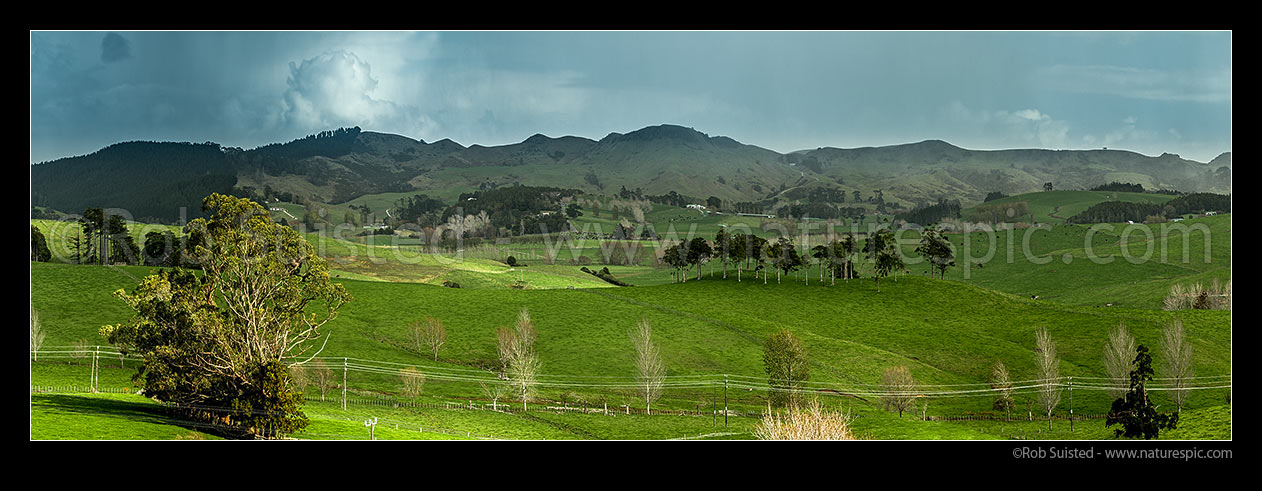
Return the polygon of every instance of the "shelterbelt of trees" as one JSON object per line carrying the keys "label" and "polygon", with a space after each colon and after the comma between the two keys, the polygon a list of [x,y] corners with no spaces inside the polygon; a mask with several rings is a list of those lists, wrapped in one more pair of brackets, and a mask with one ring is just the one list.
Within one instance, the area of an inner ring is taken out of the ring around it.
{"label": "shelterbelt of trees", "polygon": [[1163,221],[1190,213],[1231,212],[1231,196],[1211,193],[1194,193],[1180,196],[1163,204],[1110,201],[1097,204],[1080,213],[1069,218],[1066,222],[1077,224],[1102,223],[1115,223],[1129,221]]}
{"label": "shelterbelt of trees", "polygon": [[[676,282],[686,282],[692,268],[696,268],[696,278],[700,279],[702,265],[711,261],[721,261],[723,265],[723,277],[727,278],[730,262],[739,282],[743,271],[754,271],[756,279],[760,272],[764,283],[768,282],[769,270],[775,269],[778,284],[782,277],[811,266],[805,255],[817,259],[820,281],[824,280],[826,270],[829,280],[859,278],[855,266],[857,255],[861,254],[875,265],[873,276],[879,293],[880,279],[907,269],[894,234],[889,228],[881,228],[868,235],[862,246],[852,233],[828,243],[814,246],[810,250],[799,252],[799,245],[788,237],[781,237],[773,241],[752,234],[730,233],[726,230],[720,229],[712,242],[700,236],[667,247],[661,262],[671,267]],[[935,226],[929,226],[921,233],[921,241],[915,252],[926,259],[938,275],[944,276],[946,269],[955,264],[954,251],[950,243]],[[810,272],[806,270],[805,281],[809,284]]]}

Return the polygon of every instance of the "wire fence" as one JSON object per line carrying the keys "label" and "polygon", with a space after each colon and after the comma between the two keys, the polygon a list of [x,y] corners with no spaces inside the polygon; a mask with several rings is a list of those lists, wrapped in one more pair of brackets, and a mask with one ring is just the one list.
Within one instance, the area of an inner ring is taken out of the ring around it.
{"label": "wire fence", "polygon": [[[1050,388],[1072,389],[1087,391],[1113,391],[1129,389],[1129,383],[1104,377],[1059,376],[1055,378],[1014,380],[1001,388],[990,382],[939,384],[917,383],[911,388],[894,388],[878,383],[778,380],[762,376],[713,373],[665,376],[659,386],[666,389],[706,389],[722,387],[770,392],[782,392],[874,398],[909,395],[919,398],[993,397],[999,393],[1017,394],[1038,392]],[[442,366],[430,366],[346,357],[317,357],[311,360],[322,365],[324,369],[346,373],[361,373],[398,377],[403,369],[413,369],[428,381],[441,381],[501,385],[510,382],[491,370]],[[641,389],[646,383],[635,376],[537,374],[533,386],[538,388],[575,389]],[[96,360],[97,366],[117,360],[121,369],[126,362],[139,363],[143,358],[129,356],[111,347],[100,349],[79,349],[75,347],[51,347],[31,352],[35,360]],[[1230,374],[1177,378],[1154,378],[1146,384],[1146,390],[1155,392],[1218,389],[1232,389]]]}
{"label": "wire fence", "polygon": [[[919,404],[932,400],[963,400],[1004,396],[1013,399],[1024,397],[1027,401],[1046,391],[1069,391],[1069,413],[1048,415],[1046,411],[1020,410],[954,414],[930,414],[913,409],[922,419],[938,421],[965,421],[1086,420],[1107,418],[1107,414],[1093,414],[1074,411],[1072,400],[1073,390],[1088,393],[1128,391],[1129,383],[1105,377],[1063,376],[1051,379],[1014,380],[1001,387],[988,382],[919,384],[909,387],[894,387],[876,383],[824,381],[788,381],[748,375],[719,373],[666,376],[659,385],[663,391],[686,395],[673,401],[675,407],[650,407],[635,396],[646,384],[635,376],[537,374],[533,389],[552,391],[551,397],[522,402],[511,390],[502,390],[499,396],[489,393],[488,387],[510,388],[511,383],[492,370],[438,365],[431,366],[356,358],[316,357],[302,367],[327,372],[316,383],[309,380],[301,389],[306,393],[320,392],[320,399],[349,406],[403,409],[496,411],[507,414],[522,414],[531,411],[611,415],[694,416],[718,419],[761,417],[771,394],[854,398],[867,401],[910,397]],[[129,355],[112,346],[79,346],[49,346],[30,353],[40,363],[84,366],[90,372],[83,383],[31,385],[31,393],[139,393],[134,387],[119,387],[99,382],[100,367],[136,368],[144,359]],[[1231,390],[1231,373],[1180,378],[1153,378],[1145,388],[1153,392]],[[429,384],[445,384],[444,395],[428,395],[425,400],[405,397],[396,388],[404,369],[413,370]],[[495,437],[451,430],[448,435],[490,439]],[[392,421],[398,429],[421,428],[409,422]],[[682,398],[695,401],[691,410],[678,407]],[[571,391],[584,391],[586,398]]]}

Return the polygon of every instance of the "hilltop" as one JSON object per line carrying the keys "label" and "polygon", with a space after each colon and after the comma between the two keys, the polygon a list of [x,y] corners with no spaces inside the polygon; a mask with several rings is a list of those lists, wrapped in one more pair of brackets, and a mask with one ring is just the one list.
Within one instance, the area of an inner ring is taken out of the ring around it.
{"label": "hilltop", "polygon": [[1166,153],[1156,158],[1119,150],[968,150],[937,140],[893,146],[846,149],[828,147],[785,154],[677,125],[656,125],[625,133],[612,133],[598,140],[574,136],[549,137],[538,133],[519,143],[499,146],[465,145],[446,139],[433,142],[351,128],[331,131],[247,150],[213,143],[128,142],[112,145],[92,154],[55,160],[31,166],[32,204],[73,213],[92,205],[130,210],[135,217],[176,221],[183,206],[188,217],[199,215],[200,198],[212,192],[261,195],[265,189],[315,203],[340,204],[379,195],[400,196],[419,192],[450,201],[463,192],[497,186],[530,185],[570,188],[597,194],[613,194],[623,187],[654,196],[674,191],[689,196],[716,196],[727,202],[755,202],[768,199],[794,200],[816,187],[867,196],[880,189],[886,202],[907,207],[944,198],[976,204],[991,190],[1012,194],[1039,190],[1049,181],[1059,189],[1086,188],[1109,181],[1134,182],[1151,189],[1230,192],[1230,153],[1203,164]]}

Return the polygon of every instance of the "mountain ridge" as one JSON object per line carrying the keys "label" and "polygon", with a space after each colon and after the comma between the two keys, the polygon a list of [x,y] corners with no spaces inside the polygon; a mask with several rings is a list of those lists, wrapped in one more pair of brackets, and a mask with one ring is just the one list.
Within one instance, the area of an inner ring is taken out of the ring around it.
{"label": "mountain ridge", "polygon": [[[85,155],[32,164],[32,203],[73,212],[95,199],[111,201],[90,206],[137,206],[122,193],[94,191],[88,186],[57,182],[57,178],[99,183],[122,180],[119,186],[149,196],[180,181],[180,170],[216,177],[214,187],[219,190],[233,176],[232,189],[263,188],[300,195],[309,201],[337,204],[368,194],[416,192],[444,196],[487,186],[519,184],[574,188],[593,193],[612,193],[623,187],[649,194],[677,193],[695,197],[716,196],[727,202],[756,202],[783,196],[782,192],[801,187],[833,187],[866,195],[880,189],[887,202],[911,205],[943,198],[979,201],[991,190],[1012,194],[1040,189],[1045,182],[1053,182],[1058,189],[1093,186],[1114,180],[1143,184],[1146,188],[1230,192],[1230,151],[1214,160],[1228,159],[1225,168],[1165,154],[1154,158],[1123,150],[1056,150],[1040,149],[968,150],[938,139],[887,146],[848,148],[826,147],[782,153],[678,125],[664,123],[624,133],[612,132],[599,140],[570,135],[551,137],[538,132],[518,143],[490,146],[464,145],[447,138],[431,142],[396,134],[348,129],[329,131],[284,143],[265,144],[248,150],[214,143],[150,142],[119,142]],[[161,159],[152,155],[155,143],[163,149]]]}

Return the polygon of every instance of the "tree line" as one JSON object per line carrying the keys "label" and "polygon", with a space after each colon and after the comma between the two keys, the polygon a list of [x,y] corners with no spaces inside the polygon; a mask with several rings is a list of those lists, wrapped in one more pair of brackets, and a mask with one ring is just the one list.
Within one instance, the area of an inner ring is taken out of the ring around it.
{"label": "tree line", "polygon": [[1106,191],[1123,192],[1144,193],[1145,189],[1141,184],[1125,183],[1114,181],[1109,183],[1096,186],[1090,189],[1093,191]]}
{"label": "tree line", "polygon": [[[806,284],[810,282],[812,257],[818,269],[819,281],[823,282],[826,274],[831,284],[839,277],[845,280],[859,277],[855,264],[860,255],[874,265],[873,277],[879,293],[880,279],[907,270],[902,252],[892,231],[884,227],[868,235],[861,245],[853,233],[848,233],[835,240],[806,249],[784,235],[773,241],[751,234],[737,233],[733,234],[721,228],[712,241],[700,236],[667,246],[661,261],[672,269],[672,276],[676,282],[686,283],[694,267],[696,271],[695,279],[702,279],[702,265],[716,260],[722,263],[722,278],[727,279],[729,264],[735,269],[737,281],[741,281],[743,271],[753,271],[756,280],[760,273],[765,285],[769,280],[770,270],[775,269],[778,284],[783,277],[803,269]],[[914,251],[926,259],[939,277],[944,277],[946,269],[955,264],[953,247],[938,228],[931,226],[922,231],[920,244]]]}
{"label": "tree line", "polygon": [[1189,213],[1224,212],[1231,212],[1231,196],[1212,193],[1192,193],[1179,196],[1164,203],[1140,203],[1117,201],[1108,201],[1096,204],[1084,211],[1067,219],[1068,223],[1082,224],[1093,223],[1116,223],[1129,221],[1140,222],[1162,221]]}
{"label": "tree line", "polygon": [[[170,231],[152,231],[145,234],[143,246],[139,246],[122,215],[109,213],[101,208],[86,208],[78,221],[79,227],[75,235],[67,238],[71,261],[78,264],[93,264],[104,265],[115,264],[197,268],[198,264],[193,259],[192,251],[199,242],[199,236],[177,235]],[[37,246],[36,243],[46,243],[44,236],[32,225],[33,245],[33,260],[48,261],[51,255],[37,250],[47,250],[47,245]]]}
{"label": "tree line", "polygon": [[936,204],[918,207],[908,211],[895,214],[893,220],[902,220],[909,223],[924,224],[931,224],[940,222],[943,218],[960,218],[961,208],[961,203],[957,200],[952,200],[940,199]]}
{"label": "tree line", "polygon": [[580,190],[548,187],[524,186],[520,185],[462,193],[455,203],[445,208],[438,218],[464,237],[490,237],[563,231],[570,229],[561,201],[583,194]]}

